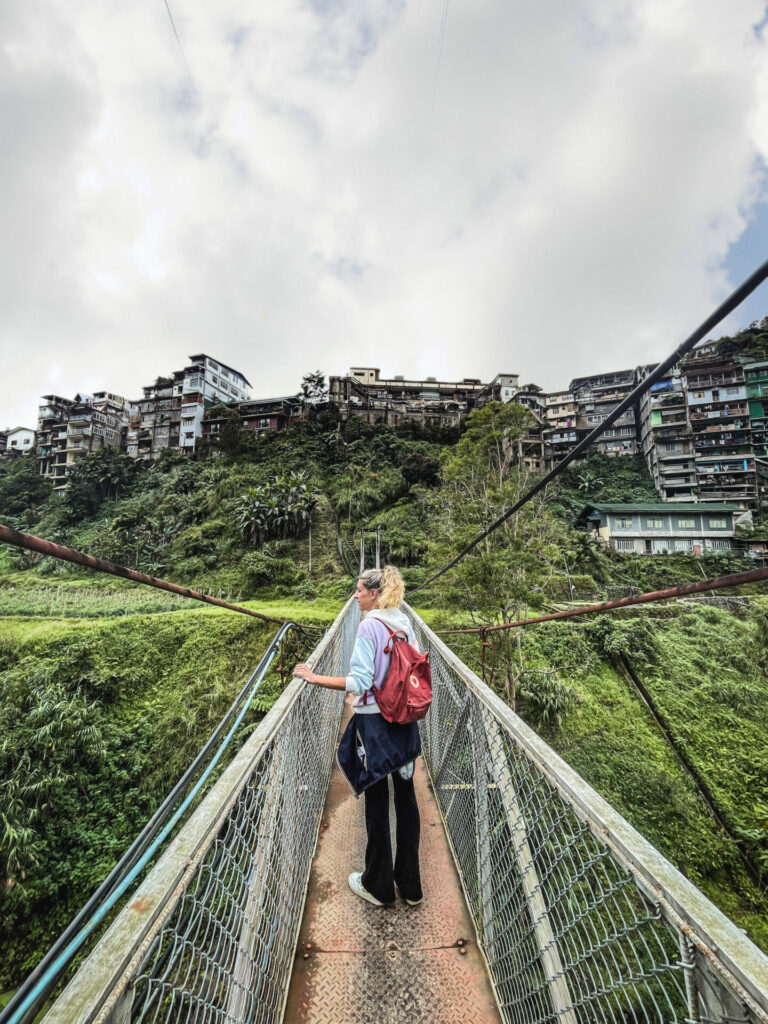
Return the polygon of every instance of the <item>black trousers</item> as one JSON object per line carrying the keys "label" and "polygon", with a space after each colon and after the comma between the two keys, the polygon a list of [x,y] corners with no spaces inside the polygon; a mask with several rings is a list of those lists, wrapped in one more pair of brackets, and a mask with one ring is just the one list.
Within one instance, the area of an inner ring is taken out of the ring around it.
{"label": "black trousers", "polygon": [[[420,820],[413,779],[403,780],[397,771],[364,790],[367,842],[362,883],[365,889],[383,903],[391,903],[395,900],[394,882],[398,887],[403,897],[410,900],[422,899],[419,863]],[[394,790],[394,804],[396,819],[396,853],[393,861],[389,816],[389,781],[391,777]]]}

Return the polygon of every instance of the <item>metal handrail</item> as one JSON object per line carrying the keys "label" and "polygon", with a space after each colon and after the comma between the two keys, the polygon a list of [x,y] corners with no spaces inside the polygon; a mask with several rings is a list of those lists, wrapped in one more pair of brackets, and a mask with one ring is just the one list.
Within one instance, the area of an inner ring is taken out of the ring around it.
{"label": "metal handrail", "polygon": [[[46,1024],[64,1024],[126,1020],[125,1007],[135,1001],[142,1005],[133,1011],[143,1020],[146,1011],[154,1021],[169,965],[165,929],[190,927],[193,933],[205,908],[192,914],[184,909],[188,897],[205,900],[213,882],[222,886],[215,898],[232,901],[231,940],[237,949],[240,938],[250,927],[264,928],[269,937],[275,923],[255,913],[245,916],[239,893],[249,890],[265,857],[280,869],[297,868],[283,863],[283,850],[291,834],[274,823],[268,828],[259,817],[265,805],[273,811],[286,798],[306,800],[307,784],[296,788],[294,776],[278,787],[269,784],[276,770],[286,768],[285,758],[277,752],[298,721],[310,730],[304,744],[317,743],[317,755],[324,768],[312,776],[312,789],[317,791],[312,812],[305,806],[289,827],[302,830],[302,871],[308,877],[319,816],[325,796],[343,694],[308,685],[295,677],[247,740],[132,895],[90,955],[45,1016]],[[341,672],[341,663],[349,658],[356,617],[351,598],[308,660],[309,665]],[[251,866],[238,876],[239,886],[233,896],[231,871],[244,836],[254,827],[254,813],[268,851],[249,848],[244,858]],[[230,999],[247,999],[246,989],[235,980],[231,984]],[[296,904],[301,893],[282,893],[282,899]],[[292,952],[296,940],[294,933],[282,944]],[[186,955],[195,947],[192,940],[180,943]],[[293,905],[294,929],[298,929],[301,916]],[[204,947],[208,935],[205,926],[199,940]],[[220,859],[223,878],[216,875]],[[231,728],[237,729],[242,713]]]}
{"label": "metal handrail", "polygon": [[[294,630],[301,633],[302,627],[293,622],[286,622],[271,641],[255,669],[208,740],[132,844],[35,968],[25,979],[12,998],[0,1012],[0,1024],[23,1024],[32,1021],[80,948],[137,874],[139,862],[146,864],[187,808],[221,757],[260,686],[285,637]],[[174,815],[172,823],[164,829],[161,838],[155,841],[177,802],[189,786],[224,731],[237,714],[237,720],[193,791]]]}
{"label": "metal handrail", "polygon": [[[520,1017],[518,1008],[539,1000],[565,1021],[573,1019],[574,1007],[594,1020],[599,1010],[604,1020],[675,1019],[708,1024],[713,1021],[768,1022],[768,957],[535,733],[455,655],[412,609],[408,608],[421,649],[429,651],[436,700],[421,730],[426,761],[500,1004],[505,1020],[532,1024],[549,1019],[546,1014]],[[520,879],[518,911],[531,919],[524,942],[538,946],[543,980],[532,979],[518,968],[514,974],[515,998],[504,1001],[511,955],[506,935],[501,943],[500,929],[511,927],[494,888],[501,873]],[[664,1018],[649,1018],[640,998],[642,1013],[616,1013],[616,1002],[608,1006],[610,991],[616,1000],[638,983],[637,978],[621,976],[621,957],[634,929],[649,928],[661,958],[646,965],[642,981],[649,1004],[657,997],[652,985],[666,986]],[[590,913],[605,932],[615,927],[615,936],[594,941],[595,958],[602,944],[616,961],[610,981],[602,980],[595,993],[579,994],[578,966],[570,944],[572,929],[583,928]],[[601,908],[598,897],[572,921],[569,914],[570,887],[599,891],[606,860],[612,861],[616,888],[631,880],[639,919],[629,927],[609,921],[611,908]],[[543,901],[555,878],[561,894],[557,905]],[[457,817],[456,795],[470,801],[463,817]],[[570,857],[579,863],[572,874],[561,864]],[[493,811],[488,810],[492,791],[499,794]],[[580,861],[579,849],[587,844],[592,851]],[[532,986],[523,999],[519,996],[526,983]]]}

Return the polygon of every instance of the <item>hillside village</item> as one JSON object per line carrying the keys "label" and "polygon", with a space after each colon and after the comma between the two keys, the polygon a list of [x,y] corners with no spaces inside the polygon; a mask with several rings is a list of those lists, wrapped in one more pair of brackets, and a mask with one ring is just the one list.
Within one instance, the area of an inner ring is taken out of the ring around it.
{"label": "hillside village", "polygon": [[[564,390],[547,392],[535,384],[521,385],[518,373],[498,373],[492,380],[383,377],[379,368],[354,366],[344,375],[307,374],[299,394],[255,398],[246,374],[204,353],[191,356],[188,365],[144,387],[142,397],[132,401],[108,390],[68,398],[53,394],[42,396],[36,428],[18,427],[0,432],[0,456],[11,458],[34,451],[37,472],[61,492],[74,464],[84,455],[110,445],[138,462],[151,462],[170,450],[186,455],[200,448],[215,449],[228,425],[257,436],[284,429],[301,420],[309,406],[327,402],[342,421],[352,418],[396,428],[413,423],[420,428],[461,429],[470,413],[493,402],[514,403],[528,409],[530,428],[518,443],[517,462],[534,476],[550,470],[609,415],[657,365],[653,364],[574,378]],[[763,505],[768,467],[768,352],[764,351],[764,321],[731,338],[701,345],[648,391],[596,440],[591,449],[612,458],[642,454],[659,498],[659,503],[589,507],[587,517],[595,536],[618,550],[645,553],[733,549],[737,525],[746,526]],[[765,555],[765,543],[748,544],[751,554]],[[662,503],[673,503],[677,509],[663,510]]]}

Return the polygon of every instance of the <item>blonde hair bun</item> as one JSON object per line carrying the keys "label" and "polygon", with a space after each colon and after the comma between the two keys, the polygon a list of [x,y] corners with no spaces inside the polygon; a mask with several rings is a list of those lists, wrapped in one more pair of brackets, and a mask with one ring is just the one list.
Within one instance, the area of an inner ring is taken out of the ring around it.
{"label": "blonde hair bun", "polygon": [[379,608],[383,609],[393,607],[399,607],[404,599],[405,587],[403,579],[398,569],[390,564],[381,569],[369,569],[363,572],[360,578],[367,590],[379,589],[380,593],[379,600]]}

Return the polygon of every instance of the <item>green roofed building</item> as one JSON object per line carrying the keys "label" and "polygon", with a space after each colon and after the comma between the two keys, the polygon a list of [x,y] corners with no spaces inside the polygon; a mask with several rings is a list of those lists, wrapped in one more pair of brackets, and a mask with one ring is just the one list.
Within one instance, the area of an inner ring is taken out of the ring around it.
{"label": "green roofed building", "polygon": [[594,504],[586,506],[583,516],[595,538],[606,545],[624,553],[658,554],[686,552],[695,554],[729,552],[737,547],[735,536],[735,523],[750,519],[751,515],[735,504],[712,505],[677,502],[673,504],[650,503],[614,504]]}

